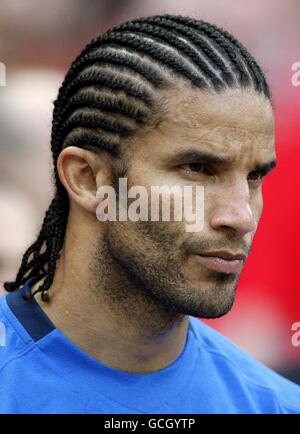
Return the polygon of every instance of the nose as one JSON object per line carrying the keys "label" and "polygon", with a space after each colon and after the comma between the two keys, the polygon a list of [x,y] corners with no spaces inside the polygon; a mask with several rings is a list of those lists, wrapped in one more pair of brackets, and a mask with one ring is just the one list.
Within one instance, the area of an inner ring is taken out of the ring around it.
{"label": "nose", "polygon": [[216,200],[212,216],[210,221],[211,227],[215,230],[220,230],[228,227],[233,232],[238,235],[242,236],[250,232],[255,231],[257,225],[250,204],[250,196],[248,182],[243,180],[236,180],[236,182],[226,189],[223,193],[218,195],[218,199]]}

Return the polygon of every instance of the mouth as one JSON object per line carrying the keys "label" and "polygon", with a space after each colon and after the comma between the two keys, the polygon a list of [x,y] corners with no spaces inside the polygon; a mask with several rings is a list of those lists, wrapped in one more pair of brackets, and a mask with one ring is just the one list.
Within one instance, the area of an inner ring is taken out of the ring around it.
{"label": "mouth", "polygon": [[236,254],[234,255],[228,252],[212,252],[202,255],[198,254],[196,255],[200,263],[205,266],[216,271],[227,273],[238,273],[242,271],[246,257],[244,254]]}

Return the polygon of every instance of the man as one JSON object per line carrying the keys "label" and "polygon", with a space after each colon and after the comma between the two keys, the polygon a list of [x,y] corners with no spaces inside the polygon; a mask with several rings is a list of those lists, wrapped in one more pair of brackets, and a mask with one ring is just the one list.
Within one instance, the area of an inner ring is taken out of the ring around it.
{"label": "man", "polygon": [[[5,330],[5,344],[0,348],[1,372],[0,406],[1,412],[44,413],[297,413],[300,409],[300,389],[253,359],[196,318],[215,318],[226,314],[232,306],[239,276],[247,256],[262,212],[262,181],[276,163],[273,114],[268,86],[262,71],[245,48],[228,33],[210,24],[185,17],[165,15],[139,19],[123,24],[92,40],[73,63],[59,91],[53,114],[52,147],[56,191],[37,239],[25,253],[15,282],[7,282],[5,288],[11,293],[1,299],[1,321]],[[119,181],[125,178],[129,187],[140,186],[150,193],[152,186],[204,187],[204,216],[202,230],[187,232],[185,219],[168,221],[148,219],[99,219],[97,211],[104,200],[112,201],[98,194],[103,185],[113,187],[120,200]]]}

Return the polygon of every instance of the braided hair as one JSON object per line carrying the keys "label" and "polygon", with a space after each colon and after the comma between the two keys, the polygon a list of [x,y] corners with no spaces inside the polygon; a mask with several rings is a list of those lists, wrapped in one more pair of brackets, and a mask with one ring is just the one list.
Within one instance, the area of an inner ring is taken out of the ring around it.
{"label": "braided hair", "polygon": [[27,296],[28,300],[40,291],[43,301],[49,301],[48,291],[53,281],[57,263],[64,241],[69,211],[69,201],[67,193],[59,178],[56,163],[62,149],[71,145],[100,152],[107,152],[114,160],[122,157],[122,139],[131,135],[138,129],[148,125],[159,108],[154,104],[161,89],[169,89],[176,79],[186,81],[193,87],[218,92],[231,87],[251,87],[270,100],[270,92],[263,72],[246,48],[230,34],[222,29],[203,21],[183,16],[166,14],[136,19],[123,23],[94,38],[82,51],[71,65],[59,90],[57,98],[54,102],[51,141],[54,170],[55,194],[46,213],[37,239],[24,253],[15,281],[5,282],[4,287],[7,291],[14,291],[32,277],[44,278],[38,289]]}

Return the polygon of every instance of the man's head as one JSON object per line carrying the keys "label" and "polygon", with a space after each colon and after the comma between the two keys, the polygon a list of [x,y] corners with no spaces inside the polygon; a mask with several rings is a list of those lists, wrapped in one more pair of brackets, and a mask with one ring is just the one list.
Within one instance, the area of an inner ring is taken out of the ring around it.
{"label": "man's head", "polygon": [[[38,275],[46,277],[39,289],[45,300],[54,277],[56,262],[63,247],[66,231],[82,233],[94,246],[87,256],[93,272],[97,272],[97,262],[107,258],[115,263],[123,273],[143,291],[159,300],[163,305],[180,313],[206,317],[217,317],[227,312],[232,305],[239,272],[222,272],[204,264],[201,256],[219,250],[248,255],[262,210],[262,178],[273,167],[275,158],[273,123],[273,116],[268,87],[263,74],[251,55],[231,35],[207,23],[183,17],[166,15],[146,18],[126,23],[93,40],[73,63],[60,89],[54,108],[52,139],[56,194],[47,213],[38,239],[26,252],[15,283],[6,285],[6,289],[15,289],[27,278]],[[184,221],[115,221],[99,222],[95,215],[97,203],[96,192],[101,185],[116,185],[119,177],[127,176],[128,186],[139,185],[150,191],[151,186],[193,186],[200,185],[204,187],[204,228],[199,232],[186,232]]]}

